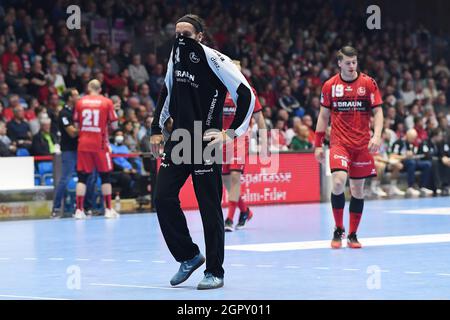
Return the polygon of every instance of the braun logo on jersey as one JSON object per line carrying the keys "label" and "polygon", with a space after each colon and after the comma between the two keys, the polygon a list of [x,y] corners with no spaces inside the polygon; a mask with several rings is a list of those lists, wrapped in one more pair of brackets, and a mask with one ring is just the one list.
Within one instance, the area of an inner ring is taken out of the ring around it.
{"label": "braun logo on jersey", "polygon": [[195,76],[191,74],[187,71],[183,71],[177,70],[175,71],[176,81],[179,82],[184,83],[188,83],[193,87],[197,89],[199,86],[199,84],[194,82],[195,80]]}
{"label": "braun logo on jersey", "polygon": [[190,81],[195,81],[195,76],[191,74],[187,71],[183,71],[177,70],[175,72],[176,77],[181,78],[185,78],[189,80]]}
{"label": "braun logo on jersey", "polygon": [[360,111],[364,112],[368,111],[368,104],[364,101],[333,101],[332,106],[337,109],[337,111],[341,112],[350,111]]}

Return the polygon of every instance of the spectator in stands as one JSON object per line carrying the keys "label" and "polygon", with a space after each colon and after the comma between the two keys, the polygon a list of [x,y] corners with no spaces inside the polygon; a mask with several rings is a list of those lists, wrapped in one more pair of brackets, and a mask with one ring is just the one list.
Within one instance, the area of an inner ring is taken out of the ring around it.
{"label": "spectator in stands", "polygon": [[78,74],[78,64],[75,62],[73,62],[69,64],[68,72],[66,76],[64,78],[65,85],[69,88],[74,88],[78,90],[76,91],[83,92],[83,85],[81,79],[81,78]]}
{"label": "spectator in stands", "polygon": [[300,123],[299,123],[294,126],[296,127],[295,128],[296,136],[294,136],[289,147],[290,150],[294,151],[307,150],[311,150],[312,148],[312,144],[308,139],[309,135],[309,131],[308,127]]}
{"label": "spectator in stands", "polygon": [[128,147],[131,153],[132,152],[137,152],[138,150],[139,142],[138,144],[137,134],[139,130],[139,127],[135,124],[138,122],[134,121],[126,121],[123,126],[124,145]]}
{"label": "spectator in stands", "polygon": [[121,43],[120,47],[120,51],[119,53],[114,59],[118,65],[119,69],[120,70],[124,70],[123,69],[128,67],[132,62],[131,51],[132,49],[131,44],[129,41],[125,41]]}
{"label": "spectator in stands", "polygon": [[6,121],[4,117],[4,105],[1,99],[0,101],[0,121],[6,122]]}
{"label": "spectator in stands", "polygon": [[420,105],[417,103],[413,103],[410,108],[409,113],[409,114],[404,120],[406,127],[408,130],[414,128],[415,123],[414,122],[416,118],[422,118],[422,115],[420,109]]}
{"label": "spectator in stands", "polygon": [[266,128],[269,130],[273,128],[272,120],[272,108],[268,106],[267,106],[263,108],[263,114],[266,124]]}
{"label": "spectator in stands", "polygon": [[445,94],[444,93],[440,93],[437,98],[436,102],[434,105],[434,110],[436,115],[438,115],[443,114],[448,115],[450,110],[449,106],[447,103],[447,99]]}
{"label": "spectator in stands", "polygon": [[[404,167],[402,163],[395,154],[390,155],[390,150],[395,142],[392,135],[396,133],[389,129],[383,129],[382,136],[382,143],[379,152],[373,156],[378,177],[372,178],[370,187],[371,195],[378,197],[392,196],[405,196],[405,192],[399,189],[397,185],[400,174]],[[381,188],[382,181],[387,171],[391,172],[390,181],[387,191],[387,193]]]}
{"label": "spectator in stands", "polygon": [[286,130],[286,135],[285,133],[286,141],[286,145],[290,146],[292,139],[297,135],[296,126],[299,126],[297,125],[302,124],[302,121],[300,117],[295,116],[288,119],[288,127]]}
{"label": "spectator in stands", "polygon": [[164,75],[163,70],[164,72],[163,65],[161,64],[157,64],[153,70],[153,71],[150,76],[149,80],[150,90],[150,94],[154,100],[155,101],[157,100],[164,83]]}
{"label": "spectator in stands", "polygon": [[49,96],[49,98],[47,106],[47,112],[48,116],[51,120],[51,131],[53,135],[58,136],[59,136],[58,120],[59,112],[61,111],[62,107],[60,104],[60,99],[58,95],[59,94],[54,93]]}
{"label": "spectator in stands", "polygon": [[92,71],[92,69],[89,64],[88,58],[89,58],[87,53],[81,53],[80,55],[80,59],[78,62],[78,74],[82,74],[85,72],[91,73]]}
{"label": "spectator in stands", "polygon": [[270,82],[268,82],[265,86],[264,90],[260,93],[260,97],[262,97],[265,99],[266,103],[266,105],[274,109],[277,103],[277,96],[276,92],[273,87],[273,84]]}
{"label": "spectator in stands", "polygon": [[152,53],[148,53],[145,60],[145,65],[147,72],[149,75],[153,74],[153,72],[157,64],[157,58],[156,54]]}
{"label": "spectator in stands", "polygon": [[430,139],[422,142],[419,148],[418,154],[424,155],[424,159],[428,160],[432,162],[432,179],[431,188],[434,192],[436,196],[441,194],[448,195],[448,188],[450,180],[450,164],[448,156],[450,155],[450,149],[448,143],[444,141],[441,129],[437,128],[430,131]]}
{"label": "spectator in stands", "polygon": [[16,154],[16,150],[17,150],[16,146],[7,135],[7,130],[5,122],[4,122],[0,120],[0,157],[8,157],[15,156]]}
{"label": "spectator in stands", "polygon": [[[406,139],[400,139],[396,141],[392,147],[392,152],[398,155],[397,159],[401,160],[408,175],[408,188],[406,192],[406,196],[421,196],[419,195],[429,196],[433,195],[433,191],[427,188],[431,178],[431,169],[432,163],[428,160],[423,160],[422,156],[418,154],[418,148],[415,144],[417,137],[417,133],[415,129],[409,129],[406,134]],[[420,191],[415,188],[415,174],[416,170],[421,171],[421,178],[419,186]]]}
{"label": "spectator in stands", "polygon": [[270,138],[270,151],[273,152],[288,151],[288,147],[286,141],[285,133],[286,126],[286,122],[282,118],[278,118],[275,124],[275,126],[270,132],[271,137]]}
{"label": "spectator in stands", "polygon": [[0,100],[3,106],[4,106],[8,105],[9,101],[9,97],[10,93],[9,91],[9,87],[7,83],[3,82],[4,83],[0,83]]}
{"label": "spectator in stands", "polygon": [[16,61],[12,61],[8,64],[8,68],[7,71],[5,75],[5,80],[6,84],[8,84],[10,92],[13,93],[18,94],[23,96],[27,94],[27,85],[29,84],[29,80],[20,73],[17,62]]}
{"label": "spectator in stands", "polygon": [[59,66],[57,62],[53,62],[50,67],[49,73],[47,74],[46,78],[50,79],[48,80],[51,86],[55,88],[58,95],[62,95],[66,88],[65,82],[63,77],[60,71],[59,70]]}
{"label": "spectator in stands", "polygon": [[[131,198],[136,196],[136,192],[134,190],[136,183],[139,179],[138,169],[132,158],[118,157],[114,157],[113,160],[114,168],[114,172],[113,174],[115,183],[113,183],[113,187],[120,186],[120,194],[121,198]],[[114,154],[130,154],[130,150],[128,148],[124,143],[124,132],[120,129],[115,131],[114,136],[114,141],[111,145],[113,155]]]}
{"label": "spectator in stands", "polygon": [[435,80],[431,78],[432,79],[427,79],[426,84],[426,86],[424,90],[424,94],[425,98],[430,98],[433,100],[435,100],[438,96],[439,93],[437,89],[436,88]]}
{"label": "spectator in stands", "polygon": [[25,75],[31,71],[31,67],[32,61],[34,61],[36,55],[30,42],[26,42],[21,45],[21,49],[20,56],[23,67],[23,71]]}
{"label": "spectator in stands", "polygon": [[49,90],[48,85],[49,79],[45,75],[42,69],[42,63],[37,59],[33,64],[32,71],[27,78],[29,79],[28,92],[31,96],[37,97],[41,103],[45,103],[47,101],[49,94]]}
{"label": "spectator in stands", "polygon": [[132,64],[130,64],[128,68],[129,74],[134,83],[138,86],[140,86],[145,83],[149,82],[149,76],[145,67],[141,62],[141,55],[136,53],[133,57]]}
{"label": "spectator in stands", "polygon": [[146,143],[142,140],[147,139],[148,139],[148,143],[150,141],[151,131],[151,124],[153,120],[153,117],[151,116],[147,116],[144,121],[138,132],[137,136],[140,146],[144,143]]}
{"label": "spectator in stands", "polygon": [[418,145],[427,140],[428,138],[428,133],[424,125],[424,119],[419,117],[415,117],[414,120],[414,129],[416,130],[417,134],[417,139],[416,144]]}
{"label": "spectator in stands", "polygon": [[25,120],[24,117],[25,116],[24,109],[21,105],[16,105],[13,110],[14,117],[11,121],[7,123],[7,132],[8,136],[11,140],[11,141],[15,143],[18,149],[25,149],[29,152],[31,149],[32,137],[29,125]]}
{"label": "spectator in stands", "polygon": [[14,62],[16,65],[18,73],[22,72],[22,64],[20,58],[17,54],[18,49],[17,44],[17,43],[13,41],[9,43],[7,47],[7,51],[3,53],[0,60],[1,60],[1,65],[4,72],[6,72],[7,71],[9,67],[11,62]]}
{"label": "spectator in stands", "polygon": [[40,120],[41,129],[40,129],[39,133],[34,136],[32,141],[31,154],[37,156],[46,156],[54,154],[59,148],[59,144],[57,147],[57,137],[51,133],[51,124],[52,120],[50,118],[42,117]]}
{"label": "spectator in stands", "polygon": [[[291,115],[303,116],[304,110],[300,105],[299,101],[291,94],[291,87],[287,86],[283,88],[280,98],[278,99],[278,103],[281,108],[285,110]],[[303,114],[297,114],[298,110],[302,110]]]}
{"label": "spectator in stands", "polygon": [[315,132],[313,126],[313,122],[312,117],[308,114],[307,114],[302,118],[302,122],[308,129],[309,133],[308,137],[308,141],[311,143],[313,143],[315,138]]}
{"label": "spectator in stands", "polygon": [[414,91],[413,81],[405,81],[400,92],[400,96],[403,101],[405,102],[405,106],[407,107],[413,104],[413,103],[416,99],[416,95]]}

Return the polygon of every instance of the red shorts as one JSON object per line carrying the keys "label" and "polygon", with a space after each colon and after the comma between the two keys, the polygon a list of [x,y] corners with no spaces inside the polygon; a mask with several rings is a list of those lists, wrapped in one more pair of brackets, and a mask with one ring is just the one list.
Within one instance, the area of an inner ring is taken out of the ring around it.
{"label": "red shorts", "polygon": [[[243,137],[237,139],[231,143],[224,145],[223,150],[223,156],[222,175],[228,175],[232,171],[238,171],[243,173],[245,168],[245,163],[247,162],[249,151],[248,140]],[[227,156],[227,149],[229,154]]]}
{"label": "red shorts", "polygon": [[82,151],[78,151],[77,158],[77,171],[87,173],[91,173],[95,168],[99,172],[110,172],[113,168],[111,158],[111,154],[107,151],[94,152]]}
{"label": "red shorts", "polygon": [[376,170],[373,157],[370,153],[368,149],[354,150],[339,145],[331,146],[330,153],[330,166],[331,172],[340,171],[346,171],[351,179],[362,179],[376,176]]}

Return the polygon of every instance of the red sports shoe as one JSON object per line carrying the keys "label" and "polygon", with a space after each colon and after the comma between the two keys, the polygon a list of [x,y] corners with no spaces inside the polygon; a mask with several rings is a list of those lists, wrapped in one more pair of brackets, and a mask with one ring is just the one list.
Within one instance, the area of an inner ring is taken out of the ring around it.
{"label": "red sports shoe", "polygon": [[342,240],[345,235],[345,229],[337,227],[336,227],[334,231],[333,238],[331,242],[331,245],[332,249],[338,249],[342,247]]}
{"label": "red sports shoe", "polygon": [[356,233],[352,233],[348,235],[347,242],[347,246],[350,248],[354,249],[358,249],[362,248],[362,246],[360,242],[358,241]]}
{"label": "red sports shoe", "polygon": [[248,221],[252,219],[253,215],[253,214],[249,207],[247,207],[247,211],[243,212],[240,213],[239,221],[237,225],[236,224],[236,229],[243,229]]}

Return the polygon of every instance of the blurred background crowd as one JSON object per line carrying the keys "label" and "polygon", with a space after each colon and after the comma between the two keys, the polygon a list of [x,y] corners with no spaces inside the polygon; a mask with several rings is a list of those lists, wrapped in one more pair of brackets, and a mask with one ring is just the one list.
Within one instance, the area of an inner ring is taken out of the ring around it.
{"label": "blurred background crowd", "polygon": [[[112,133],[111,141],[123,153],[147,152],[152,117],[165,74],[166,65],[174,35],[175,21],[187,12],[198,14],[207,22],[206,44],[241,62],[242,70],[258,93],[268,128],[273,129],[272,152],[311,150],[316,120],[320,109],[320,93],[323,82],[338,71],[335,56],[337,50],[344,45],[353,45],[359,52],[359,68],[377,81],[383,96],[385,117],[384,147],[380,155],[380,173],[394,169],[398,162],[405,164],[407,160],[430,161],[444,180],[436,184],[432,168],[418,187],[444,192],[448,186],[447,160],[449,139],[450,61],[449,33],[407,20],[383,18],[381,30],[369,30],[365,25],[367,16],[363,5],[359,11],[347,1],[316,0],[292,1],[226,1],[212,0],[166,1],[162,0],[48,1],[0,1],[0,156],[47,155],[57,152],[60,133],[57,124],[58,113],[64,105],[63,92],[68,88],[75,88],[82,96],[89,80],[95,77],[101,81],[104,93],[112,99],[120,120],[121,131]],[[68,30],[66,7],[77,3],[81,8],[81,30]],[[139,165],[125,168],[116,163],[116,170],[140,170]],[[372,189],[375,194],[383,196],[380,186],[375,184]],[[420,169],[403,166],[399,171],[414,172]],[[252,122],[253,138],[256,139],[256,126]],[[424,144],[435,144],[437,148],[424,148]],[[115,140],[116,134],[124,137]]]}

